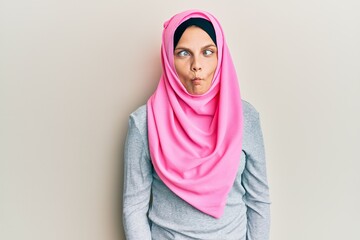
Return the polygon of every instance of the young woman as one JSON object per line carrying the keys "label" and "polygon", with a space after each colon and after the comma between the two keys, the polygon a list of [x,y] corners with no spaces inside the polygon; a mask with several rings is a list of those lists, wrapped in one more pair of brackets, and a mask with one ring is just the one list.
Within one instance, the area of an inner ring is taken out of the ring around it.
{"label": "young woman", "polygon": [[241,99],[236,72],[219,22],[209,12],[190,10],[175,15],[164,24],[161,53],[163,73],[157,88],[146,104],[131,114],[125,148],[123,211],[124,228],[127,240],[166,239],[265,240],[269,238],[270,215],[269,189],[267,181],[264,145],[258,112],[251,104]]}

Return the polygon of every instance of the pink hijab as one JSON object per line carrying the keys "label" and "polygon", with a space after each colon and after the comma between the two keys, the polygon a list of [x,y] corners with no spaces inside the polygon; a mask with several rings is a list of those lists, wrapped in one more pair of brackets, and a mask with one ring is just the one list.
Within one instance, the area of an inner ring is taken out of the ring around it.
{"label": "pink hijab", "polygon": [[[195,10],[188,10],[174,16],[164,23],[161,52],[163,72],[156,90],[147,103],[148,133],[150,154],[155,171],[168,188],[181,198],[199,210],[216,218],[220,218],[224,211],[228,194],[232,188],[239,166],[242,148],[242,136],[243,120],[241,100],[237,77],[231,57],[223,35],[223,31],[217,19],[207,12]],[[200,17],[209,20],[215,28],[218,51],[218,64],[211,87],[207,92],[201,95],[193,95],[189,94],[178,78],[174,65],[173,44],[173,38],[176,28],[184,21],[192,17]]]}

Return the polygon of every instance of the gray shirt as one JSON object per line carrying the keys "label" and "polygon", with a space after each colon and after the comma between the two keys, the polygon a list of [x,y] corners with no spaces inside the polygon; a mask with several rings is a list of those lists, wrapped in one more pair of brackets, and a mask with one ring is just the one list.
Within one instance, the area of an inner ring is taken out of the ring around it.
{"label": "gray shirt", "polygon": [[266,173],[265,153],[262,132],[260,124],[259,112],[249,103],[242,99],[244,121],[242,150],[241,161],[235,181],[229,194],[223,216],[218,219],[212,217],[196,209],[173,193],[162,181],[156,173],[152,165],[148,146],[146,105],[142,106],[130,115],[128,130],[125,146],[124,171],[123,214],[124,229],[127,240],[188,240],[192,239],[211,240],[269,240],[270,216],[270,207],[269,190]]}

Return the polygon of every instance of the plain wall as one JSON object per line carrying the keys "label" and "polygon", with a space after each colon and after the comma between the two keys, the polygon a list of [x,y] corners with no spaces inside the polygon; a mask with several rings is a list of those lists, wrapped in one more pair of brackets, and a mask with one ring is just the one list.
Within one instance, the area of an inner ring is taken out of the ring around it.
{"label": "plain wall", "polygon": [[319,0],[269,1],[97,1],[8,0],[0,2],[0,239],[13,240],[31,239],[42,240],[107,240],[124,239],[121,219],[123,164],[123,146],[127,128],[128,115],[147,100],[155,89],[161,73],[160,60],[162,23],[176,13],[187,9],[198,8],[212,12],[222,23],[238,74],[242,97],[253,104],[260,113],[265,143],[272,205],[271,240],[355,240],[360,239],[360,187],[360,158],[358,154],[360,142],[360,2]]}

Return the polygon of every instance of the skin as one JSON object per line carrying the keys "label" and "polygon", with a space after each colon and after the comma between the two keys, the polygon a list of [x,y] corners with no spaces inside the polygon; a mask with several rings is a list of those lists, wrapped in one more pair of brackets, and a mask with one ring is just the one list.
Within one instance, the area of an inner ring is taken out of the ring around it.
{"label": "skin", "polygon": [[211,85],[217,65],[218,60],[217,55],[217,47],[208,34],[200,28],[192,25],[185,30],[174,51],[174,62],[176,71],[181,82],[189,93],[195,95],[200,95],[205,93],[210,89]]}

